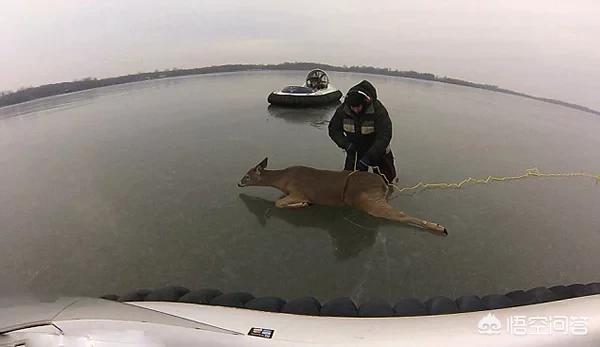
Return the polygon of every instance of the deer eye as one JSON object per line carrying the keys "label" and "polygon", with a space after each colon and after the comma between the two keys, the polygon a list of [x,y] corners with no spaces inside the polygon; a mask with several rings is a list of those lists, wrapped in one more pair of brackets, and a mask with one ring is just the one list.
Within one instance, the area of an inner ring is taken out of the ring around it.
{"label": "deer eye", "polygon": [[244,176],[245,181],[246,180],[250,179],[249,175],[245,175],[247,176]]}

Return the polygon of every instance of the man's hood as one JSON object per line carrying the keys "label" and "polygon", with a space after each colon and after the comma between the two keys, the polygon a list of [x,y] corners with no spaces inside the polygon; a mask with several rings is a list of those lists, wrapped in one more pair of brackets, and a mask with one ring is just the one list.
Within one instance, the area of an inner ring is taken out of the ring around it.
{"label": "man's hood", "polygon": [[377,93],[375,88],[371,83],[366,80],[364,80],[359,83],[351,88],[350,89],[349,91],[356,90],[361,91],[367,94],[373,100],[377,99]]}

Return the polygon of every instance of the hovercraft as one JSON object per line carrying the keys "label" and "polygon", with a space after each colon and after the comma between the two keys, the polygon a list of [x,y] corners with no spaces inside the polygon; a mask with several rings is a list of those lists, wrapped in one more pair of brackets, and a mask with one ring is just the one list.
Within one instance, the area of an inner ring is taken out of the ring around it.
{"label": "hovercraft", "polygon": [[287,300],[276,297],[256,297],[246,292],[223,293],[215,289],[191,290],[173,286],[151,290],[137,290],[121,296],[109,295],[103,299],[68,297],[40,302],[32,296],[20,296],[16,298],[0,298],[0,346],[232,346],[293,346],[297,347],[336,346],[374,347],[395,346],[485,346],[489,347],[562,346],[597,346],[600,339],[600,283],[591,283],[513,291],[505,295],[461,296],[455,300],[438,296],[423,302],[415,298],[402,299],[392,306],[382,299],[364,302],[358,306],[348,297],[333,299],[322,304],[311,296]]}
{"label": "hovercraft", "polygon": [[302,86],[288,86],[279,91],[272,92],[268,97],[268,102],[273,105],[295,107],[305,107],[320,106],[338,102],[342,96],[342,92],[332,86],[329,82],[329,78],[325,71],[318,69],[314,69],[307,74],[306,83]]}

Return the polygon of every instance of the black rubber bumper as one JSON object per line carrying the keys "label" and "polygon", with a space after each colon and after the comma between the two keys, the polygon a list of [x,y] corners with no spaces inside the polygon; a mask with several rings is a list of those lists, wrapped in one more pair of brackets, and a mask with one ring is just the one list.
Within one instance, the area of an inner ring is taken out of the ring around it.
{"label": "black rubber bumper", "polygon": [[357,305],[349,298],[345,297],[337,298],[321,304],[316,298],[308,296],[287,301],[277,297],[254,297],[251,293],[243,292],[224,293],[214,289],[203,289],[192,291],[183,287],[171,286],[154,290],[142,289],[131,292],[122,296],[114,295],[106,295],[101,298],[123,302],[132,301],[163,301],[202,304],[243,308],[263,311],[318,316],[365,317],[421,316],[481,311],[540,303],[590,295],[600,294],[600,283],[576,284],[567,286],[539,287],[525,291],[521,290],[512,291],[504,295],[494,294],[481,297],[473,295],[459,297],[455,300],[441,296],[432,298],[424,302],[411,298],[400,299],[394,306],[383,300],[374,300]]}

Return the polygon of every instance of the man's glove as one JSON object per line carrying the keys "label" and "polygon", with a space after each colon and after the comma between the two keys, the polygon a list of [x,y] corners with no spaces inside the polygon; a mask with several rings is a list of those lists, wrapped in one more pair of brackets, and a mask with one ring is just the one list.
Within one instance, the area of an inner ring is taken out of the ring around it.
{"label": "man's glove", "polygon": [[356,170],[363,171],[368,171],[369,165],[364,161],[366,160],[360,159],[356,164]]}

